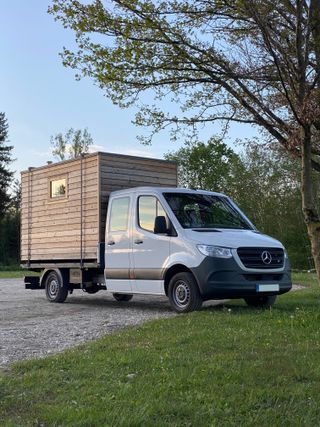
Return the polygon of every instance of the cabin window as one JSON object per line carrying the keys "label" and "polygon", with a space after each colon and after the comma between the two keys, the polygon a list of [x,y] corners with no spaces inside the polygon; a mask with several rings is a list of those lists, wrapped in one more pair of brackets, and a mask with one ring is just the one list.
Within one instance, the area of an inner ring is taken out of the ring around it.
{"label": "cabin window", "polygon": [[62,198],[66,197],[66,178],[58,178],[60,179],[52,180],[50,182],[50,198],[53,199],[58,198]]}
{"label": "cabin window", "polygon": [[111,211],[110,216],[109,231],[115,232],[122,231],[126,231],[128,227],[129,210],[130,198],[128,197],[123,197],[121,198],[117,198],[112,201]]}
{"label": "cabin window", "polygon": [[166,212],[165,212],[157,198],[153,196],[140,196],[138,204],[138,212],[139,224],[140,228],[144,229],[151,232],[154,232],[155,217],[159,216],[165,216],[168,223]]}

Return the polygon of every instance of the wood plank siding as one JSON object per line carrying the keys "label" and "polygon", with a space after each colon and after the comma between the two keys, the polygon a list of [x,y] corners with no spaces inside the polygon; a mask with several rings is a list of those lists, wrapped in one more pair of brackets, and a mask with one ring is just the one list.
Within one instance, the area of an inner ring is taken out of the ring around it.
{"label": "wood plank siding", "polygon": [[[31,169],[22,173],[21,253],[21,261],[47,261],[66,260],[97,259],[97,243],[99,239],[99,221],[97,213],[99,209],[99,197],[97,190],[99,183],[99,160],[97,155],[85,157],[53,164],[38,168]],[[50,182],[59,179],[66,179],[66,197],[51,197],[50,190]]]}
{"label": "wood plank siding", "polygon": [[[37,168],[32,168],[21,173],[22,191],[21,214],[21,260],[23,264],[35,264],[51,262],[80,262],[81,258],[85,262],[97,262],[97,247],[99,243],[104,242],[105,226],[105,220],[109,195],[111,191],[140,186],[156,186],[175,187],[177,183],[177,168],[175,163],[154,159],[144,158],[108,153],[94,153],[75,159],[52,164]],[[52,193],[52,181],[65,183],[64,194],[55,198]]]}

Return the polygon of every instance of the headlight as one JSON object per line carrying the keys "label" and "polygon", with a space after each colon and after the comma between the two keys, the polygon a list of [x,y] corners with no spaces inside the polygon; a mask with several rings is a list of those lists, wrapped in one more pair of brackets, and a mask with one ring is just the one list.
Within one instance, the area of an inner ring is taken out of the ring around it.
{"label": "headlight", "polygon": [[284,249],[284,258],[287,259],[289,258],[288,255],[287,251]]}
{"label": "headlight", "polygon": [[221,258],[232,258],[232,253],[230,248],[208,245],[197,245],[198,248],[201,253],[206,256]]}

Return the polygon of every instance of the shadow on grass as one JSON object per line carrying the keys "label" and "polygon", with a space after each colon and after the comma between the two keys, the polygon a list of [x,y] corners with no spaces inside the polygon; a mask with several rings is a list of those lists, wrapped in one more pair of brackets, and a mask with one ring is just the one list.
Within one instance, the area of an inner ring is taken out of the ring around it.
{"label": "shadow on grass", "polygon": [[251,312],[259,312],[272,311],[276,313],[283,313],[292,314],[296,312],[297,308],[302,309],[306,311],[320,311],[320,293],[318,297],[315,293],[302,294],[296,293],[288,298],[279,296],[276,302],[272,308],[266,308],[252,307],[248,306],[240,300],[230,300],[222,305],[214,306],[203,307],[202,310],[205,311],[226,311],[230,310],[234,313],[241,314],[247,314]]}
{"label": "shadow on grass", "polygon": [[[250,307],[245,304],[244,300],[240,299],[221,300],[221,304],[203,306],[201,312],[221,312],[230,310],[234,313],[241,314],[247,314],[253,312],[269,311],[271,310],[275,312],[292,314],[298,307],[309,311],[320,310],[320,296],[309,288],[304,288],[302,293],[300,290],[284,295],[278,296],[277,300],[274,306],[270,309]],[[78,306],[95,308],[99,309],[103,308],[107,309],[109,308],[123,310],[144,310],[167,313],[174,313],[170,306],[168,299],[165,297],[160,297],[145,295],[133,296],[132,300],[128,302],[120,302],[113,300],[110,294],[106,295],[88,295],[85,298],[79,297],[76,294],[69,297],[64,304],[71,306]]]}

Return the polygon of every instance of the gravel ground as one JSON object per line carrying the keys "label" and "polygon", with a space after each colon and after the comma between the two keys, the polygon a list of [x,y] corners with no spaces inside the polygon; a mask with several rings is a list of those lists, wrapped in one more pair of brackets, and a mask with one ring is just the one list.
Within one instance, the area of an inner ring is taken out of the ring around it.
{"label": "gravel ground", "polygon": [[[98,338],[103,335],[109,334],[116,330],[141,323],[148,320],[174,316],[176,314],[171,311],[167,298],[163,297],[143,296],[134,296],[130,302],[117,302],[105,290],[93,295],[85,294],[81,290],[77,290],[62,304],[51,303],[47,301],[44,290],[35,291],[25,290],[22,279],[0,279],[0,366],[4,366],[9,363],[18,360],[45,356],[49,354],[58,352],[77,344]],[[217,301],[205,302],[205,305],[218,305]]]}

